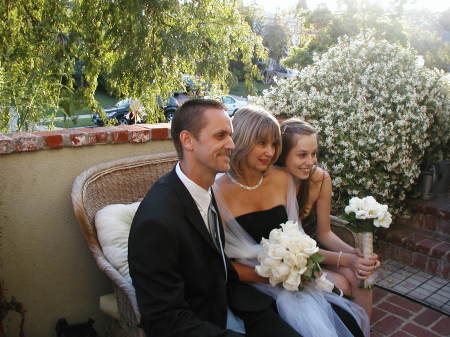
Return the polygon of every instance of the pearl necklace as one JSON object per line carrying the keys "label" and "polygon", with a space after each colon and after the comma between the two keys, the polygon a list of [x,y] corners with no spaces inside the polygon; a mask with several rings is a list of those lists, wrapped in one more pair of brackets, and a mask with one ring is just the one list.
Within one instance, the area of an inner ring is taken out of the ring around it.
{"label": "pearl necklace", "polygon": [[236,180],[228,173],[226,173],[226,174],[233,183],[238,185],[240,187],[246,190],[254,190],[261,186],[261,183],[262,185],[264,175],[262,175],[259,181],[256,185],[252,186],[250,186],[244,185],[240,183]]}

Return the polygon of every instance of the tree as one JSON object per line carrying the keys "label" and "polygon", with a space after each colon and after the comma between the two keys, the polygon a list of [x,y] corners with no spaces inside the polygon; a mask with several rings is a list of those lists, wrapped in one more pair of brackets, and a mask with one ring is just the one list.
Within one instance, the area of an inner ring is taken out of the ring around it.
{"label": "tree", "polygon": [[411,10],[406,13],[405,20],[405,31],[408,36],[409,43],[424,59],[425,65],[431,68],[435,67],[446,71],[450,71],[450,24],[445,20],[450,18],[450,9],[439,14],[424,10]]}
{"label": "tree", "polygon": [[279,17],[276,16],[271,23],[266,24],[264,28],[263,37],[263,44],[268,50],[270,57],[279,63],[282,58],[286,56],[290,45],[290,33],[288,27],[282,21]]}
{"label": "tree", "polygon": [[263,34],[265,24],[264,11],[262,7],[261,7],[254,1],[245,5],[244,5],[242,0],[239,3],[239,10],[244,19],[250,26],[253,32],[260,36],[264,35]]}
{"label": "tree", "polygon": [[301,68],[312,63],[314,55],[320,55],[336,43],[338,38],[345,35],[354,36],[363,30],[368,29],[374,30],[376,36],[405,47],[409,44],[419,52],[424,58],[426,67],[435,67],[446,71],[450,71],[450,42],[448,38],[450,34],[448,20],[450,9],[439,14],[424,10],[404,10],[406,0],[393,1],[391,6],[387,9],[377,2],[361,0],[341,0],[339,4],[341,9],[334,14],[327,8],[322,6],[312,11],[303,11],[299,18],[303,23],[303,33],[300,44],[291,49],[288,56],[283,62],[287,66]]}
{"label": "tree", "polygon": [[[148,110],[149,120],[156,120],[159,116],[155,108],[157,95],[166,95],[182,85],[182,74],[194,74],[202,81],[207,81],[219,89],[224,89],[230,75],[229,60],[242,60],[248,77],[257,74],[257,67],[252,61],[254,55],[263,55],[263,45],[236,9],[234,1],[230,0],[160,0],[156,1],[136,0],[17,0],[0,2],[0,130],[4,130],[14,111],[18,116],[18,129],[29,130],[46,115],[62,108],[67,115],[79,104],[88,105],[95,111],[100,109],[93,100],[99,76],[104,75],[106,88],[118,97],[129,97],[138,98]],[[76,65],[81,68],[81,76],[75,81]]]}
{"label": "tree", "polygon": [[442,30],[446,31],[450,31],[450,7],[441,13],[438,20]]}
{"label": "tree", "polygon": [[288,56],[283,62],[286,66],[301,68],[312,63],[314,55],[320,55],[337,43],[338,38],[345,35],[350,36],[354,36],[365,29],[373,29],[378,37],[384,38],[390,41],[406,45],[406,36],[400,23],[402,6],[400,1],[398,5],[389,11],[385,10],[379,3],[362,0],[344,0],[340,2],[341,11],[337,13],[333,13],[325,6],[320,6],[312,11],[302,11],[299,18],[303,23],[303,34],[299,45],[291,49]]}

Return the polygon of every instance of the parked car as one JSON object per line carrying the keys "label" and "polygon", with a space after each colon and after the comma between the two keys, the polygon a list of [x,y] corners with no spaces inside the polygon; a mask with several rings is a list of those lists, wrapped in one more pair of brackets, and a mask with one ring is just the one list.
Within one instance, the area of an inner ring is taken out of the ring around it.
{"label": "parked car", "polygon": [[221,97],[221,99],[222,103],[226,106],[227,110],[227,112],[230,117],[234,115],[234,114],[238,109],[247,105],[248,104],[248,100],[246,98],[238,96],[230,95],[225,95]]}
{"label": "parked car", "polygon": [[164,105],[161,97],[158,97],[158,107],[164,111],[165,121],[170,123],[171,119],[172,121],[173,115],[178,107],[180,106],[185,102],[191,99],[191,98],[186,92],[182,91],[174,91],[173,93],[168,99],[165,105]]}
{"label": "parked car", "polygon": [[281,71],[275,71],[275,76],[279,78],[285,79],[293,77],[299,73],[299,71],[295,69],[291,69],[284,67],[282,67]]}
{"label": "parked car", "polygon": [[[126,99],[121,101],[120,101],[115,104],[114,105],[104,109],[106,116],[106,120],[116,119],[116,124],[120,125],[124,125],[133,124],[135,120],[130,120],[129,117],[130,106],[132,99]],[[98,113],[95,113],[92,118],[94,123],[99,126],[103,126],[104,122]],[[140,117],[137,121],[140,122]]]}

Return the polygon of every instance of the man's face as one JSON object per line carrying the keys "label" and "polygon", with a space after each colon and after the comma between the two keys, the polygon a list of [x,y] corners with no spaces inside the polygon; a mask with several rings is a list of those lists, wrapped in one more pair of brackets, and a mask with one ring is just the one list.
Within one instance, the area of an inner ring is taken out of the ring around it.
{"label": "man's face", "polygon": [[230,169],[230,158],[231,152],[235,147],[231,137],[232,131],[232,125],[229,117],[223,109],[209,108],[203,112],[203,117],[205,122],[205,126],[200,131],[196,138],[192,136],[192,148],[193,154],[192,158],[195,162],[199,170],[206,169],[205,173],[207,172],[212,173],[225,172]]}

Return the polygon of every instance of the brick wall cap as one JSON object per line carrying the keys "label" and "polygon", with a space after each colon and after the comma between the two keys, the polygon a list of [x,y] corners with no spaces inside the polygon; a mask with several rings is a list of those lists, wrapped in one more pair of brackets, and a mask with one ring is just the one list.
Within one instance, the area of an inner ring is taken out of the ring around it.
{"label": "brick wall cap", "polygon": [[157,123],[155,124],[141,124],[106,127],[85,127],[69,129],[29,132],[20,132],[8,134],[0,134],[0,155],[5,154],[40,150],[57,149],[65,147],[73,147],[90,146],[100,144],[142,143],[154,140],[170,140],[170,123]]}

